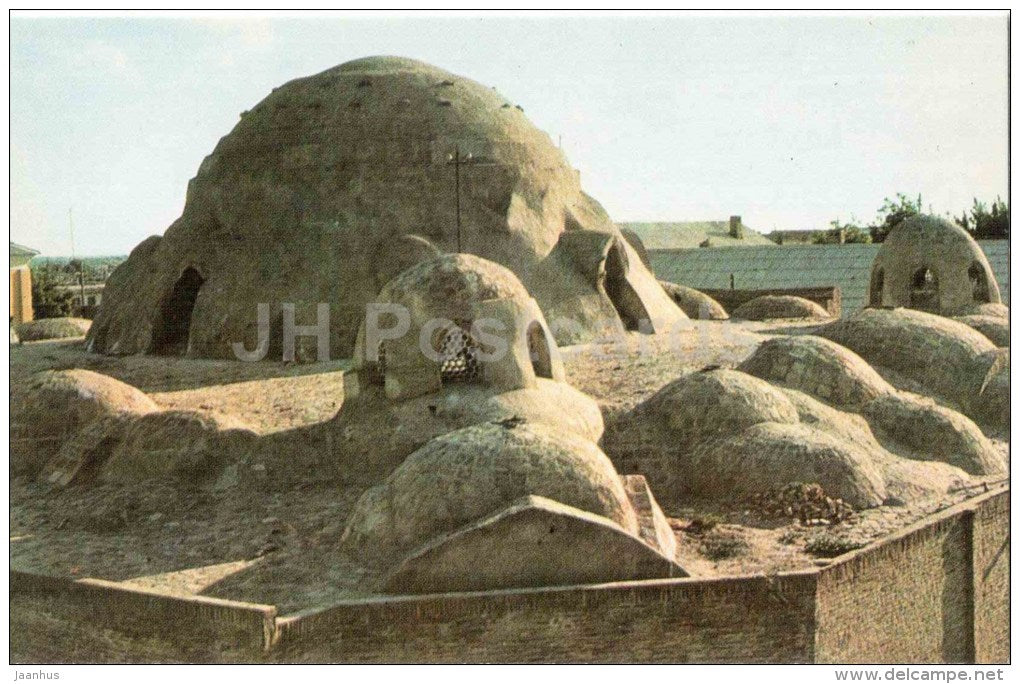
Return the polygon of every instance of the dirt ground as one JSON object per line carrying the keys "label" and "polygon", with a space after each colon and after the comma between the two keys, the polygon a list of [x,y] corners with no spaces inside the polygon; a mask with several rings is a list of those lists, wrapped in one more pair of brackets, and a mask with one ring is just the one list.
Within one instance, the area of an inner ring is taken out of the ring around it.
{"label": "dirt ground", "polygon": [[[224,491],[155,484],[132,488],[104,485],[56,489],[20,478],[11,482],[10,554],[13,567],[59,576],[104,578],[176,593],[195,593],[277,605],[283,614],[370,593],[374,576],[337,550],[344,524],[358,496],[374,482],[328,477],[290,480],[284,486],[255,479]],[[146,392],[163,408],[199,408],[236,416],[262,436],[300,429],[312,435],[336,413],[343,401],[343,372],[349,361],[310,364],[250,363],[139,356],[105,357],[85,354],[82,339],[27,343],[11,349],[12,401],[16,401],[18,381],[42,369],[86,368],[115,377]],[[806,550],[815,539],[814,549],[845,551],[982,491],[977,489],[904,506],[882,506],[834,528],[802,527],[787,520],[761,520],[738,503],[694,502],[683,510],[666,511],[679,543],[681,563],[693,574],[706,576],[799,569],[825,563],[825,554]],[[563,348],[569,382],[599,401],[607,421],[681,375],[711,365],[734,367],[770,335],[809,332],[811,324],[695,322],[679,336],[633,336],[620,343]]]}

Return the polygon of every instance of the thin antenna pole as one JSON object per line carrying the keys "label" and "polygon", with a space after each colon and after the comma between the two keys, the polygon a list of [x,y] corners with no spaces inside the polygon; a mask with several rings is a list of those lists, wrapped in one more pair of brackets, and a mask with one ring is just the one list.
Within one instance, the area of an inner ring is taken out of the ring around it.
{"label": "thin antenna pole", "polygon": [[[83,263],[79,263],[78,279],[80,300],[79,304],[81,310],[85,305],[84,278]],[[73,226],[73,218],[72,207],[69,207],[68,213],[69,223],[69,229],[71,244],[71,260],[75,260],[75,248]]]}
{"label": "thin antenna pole", "polygon": [[461,161],[459,149],[459,144],[455,148],[455,158],[454,162],[455,168],[455,181],[456,203],[456,228],[457,252],[461,254],[461,224],[460,191],[460,169]]}
{"label": "thin antenna pole", "polygon": [[72,207],[69,207],[68,213],[69,227],[71,247],[71,258],[73,259],[75,256],[75,247],[73,225],[73,220]]}

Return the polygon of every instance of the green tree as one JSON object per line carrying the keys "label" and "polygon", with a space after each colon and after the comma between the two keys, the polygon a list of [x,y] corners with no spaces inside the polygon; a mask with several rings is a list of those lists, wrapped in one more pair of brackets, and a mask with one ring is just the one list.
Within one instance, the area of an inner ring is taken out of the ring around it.
{"label": "green tree", "polygon": [[991,208],[974,198],[972,207],[969,214],[965,212],[954,220],[972,235],[976,239],[1009,239],[1009,206],[998,197],[992,203]]}
{"label": "green tree", "polygon": [[57,289],[57,284],[47,268],[41,268],[32,272],[32,301],[35,319],[53,318],[70,316],[73,310],[74,296],[70,291]]}
{"label": "green tree", "polygon": [[886,198],[879,209],[876,224],[870,227],[869,231],[873,242],[878,243],[883,242],[887,235],[894,227],[907,218],[922,213],[922,196],[918,194],[916,201],[899,192],[894,198]]}
{"label": "green tree", "polygon": [[859,221],[852,216],[850,222],[843,224],[838,218],[830,222],[832,228],[827,231],[820,231],[815,233],[812,238],[813,244],[829,244],[872,243],[872,238],[868,230],[859,226]]}

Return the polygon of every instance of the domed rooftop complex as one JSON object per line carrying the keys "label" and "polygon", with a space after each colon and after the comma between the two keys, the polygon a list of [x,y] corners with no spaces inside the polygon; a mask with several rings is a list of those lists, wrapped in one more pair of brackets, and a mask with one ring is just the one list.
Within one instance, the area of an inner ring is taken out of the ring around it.
{"label": "domed rooftop complex", "polygon": [[569,321],[555,332],[560,343],[581,342],[623,328],[650,332],[684,318],[599,204],[581,191],[578,175],[548,136],[533,126],[519,108],[493,89],[415,60],[372,56],[286,83],[248,111],[202,163],[189,185],[183,214],[162,236],[145,239],[108,281],[103,302],[87,340],[89,350],[109,354],[151,353],[232,358],[235,342],[258,348],[257,303],[270,303],[269,354],[280,350],[283,329],[293,322],[283,304],[294,304],[298,325],[314,325],[320,301],[330,305],[329,348],[333,356],[350,356],[365,306],[391,277],[422,259],[453,251],[474,254],[509,268],[537,301],[549,321]]}
{"label": "domed rooftop complex", "polygon": [[872,268],[869,301],[872,307],[906,307],[946,316],[974,313],[983,305],[1001,303],[999,288],[986,256],[973,238],[961,227],[942,218],[926,215],[916,215],[904,220],[890,232],[875,258]]}

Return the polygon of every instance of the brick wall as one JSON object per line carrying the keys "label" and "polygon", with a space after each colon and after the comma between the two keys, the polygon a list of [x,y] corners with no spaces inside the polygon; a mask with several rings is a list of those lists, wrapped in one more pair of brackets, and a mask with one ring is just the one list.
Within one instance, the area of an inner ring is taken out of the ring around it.
{"label": "brick wall", "polygon": [[[967,662],[1001,663],[1009,660],[1009,489],[1003,489],[975,498],[846,556],[820,571],[730,578],[657,580],[590,586],[354,600],[295,616],[275,618],[275,608],[202,597],[167,596],[98,580],[74,581],[11,571],[13,661],[50,662],[68,657],[81,639],[100,633],[101,661],[202,660],[328,662]],[[110,629],[127,636],[111,641]]]}
{"label": "brick wall", "polygon": [[279,621],[279,659],[311,662],[809,662],[812,658],[814,623],[814,574],[804,573],[779,576],[713,580],[663,580],[584,587],[401,598],[382,601],[351,601],[315,614]]}
{"label": "brick wall", "polygon": [[972,659],[972,601],[968,590],[970,558],[970,512],[964,511],[860,553],[823,570],[819,575],[817,657],[821,662],[966,662]]}
{"label": "brick wall", "polygon": [[876,662],[929,663],[1004,662],[1009,660],[1009,563],[1008,552],[1009,490],[1001,490],[960,505],[847,556],[821,571],[818,577],[816,655],[819,662]]}
{"label": "brick wall", "polygon": [[177,596],[141,589],[123,587],[117,583],[95,579],[72,580],[39,575],[12,570],[10,574],[10,593],[15,594],[35,594],[58,596],[64,603],[73,607],[76,613],[94,625],[114,628],[125,633],[143,636],[162,636],[173,634],[175,639],[189,640],[214,639],[236,644],[257,651],[268,648],[273,634],[276,612],[275,607],[200,596]]}
{"label": "brick wall", "polygon": [[1004,663],[1010,661],[1010,555],[1009,525],[1010,517],[1010,501],[1008,492],[991,498],[983,505],[976,508],[973,519],[974,637],[976,661],[980,663]]}

